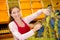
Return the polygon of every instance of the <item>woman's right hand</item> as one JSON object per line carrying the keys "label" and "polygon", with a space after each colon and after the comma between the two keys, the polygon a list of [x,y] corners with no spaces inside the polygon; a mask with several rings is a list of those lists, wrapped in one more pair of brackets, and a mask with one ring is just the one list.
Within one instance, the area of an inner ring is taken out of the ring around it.
{"label": "woman's right hand", "polygon": [[32,29],[34,32],[38,30],[43,26],[39,23],[40,24],[36,24],[34,28]]}
{"label": "woman's right hand", "polygon": [[47,8],[48,9],[42,9],[42,12],[46,15],[48,16],[49,14],[50,16],[51,10]]}

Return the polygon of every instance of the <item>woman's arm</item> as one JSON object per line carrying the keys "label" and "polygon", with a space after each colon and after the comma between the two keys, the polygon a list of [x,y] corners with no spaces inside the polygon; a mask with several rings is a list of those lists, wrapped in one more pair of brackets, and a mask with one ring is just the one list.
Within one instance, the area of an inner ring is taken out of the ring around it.
{"label": "woman's arm", "polygon": [[10,23],[9,26],[9,28],[13,35],[17,38],[21,40],[24,39],[26,39],[32,36],[33,34],[34,36],[34,31],[30,30],[30,31],[24,34],[19,33],[17,28],[15,24],[14,23]]}
{"label": "woman's arm", "polygon": [[37,17],[42,13],[44,13],[46,15],[50,15],[50,10],[48,9],[41,9],[36,12],[24,18],[23,18],[26,23],[28,24]]}
{"label": "woman's arm", "polygon": [[23,18],[26,23],[28,24],[37,17],[42,13],[42,10],[38,10],[38,11],[28,16]]}

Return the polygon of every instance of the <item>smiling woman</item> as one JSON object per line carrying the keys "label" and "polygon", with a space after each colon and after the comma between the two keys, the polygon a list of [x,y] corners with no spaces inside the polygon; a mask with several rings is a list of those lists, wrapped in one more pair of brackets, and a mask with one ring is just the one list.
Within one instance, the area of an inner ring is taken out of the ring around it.
{"label": "smiling woman", "polygon": [[[17,6],[13,7],[9,10],[10,16],[10,17],[14,19],[9,23],[9,28],[13,35],[16,40],[24,40],[32,36],[33,34],[34,36],[34,32],[35,32],[41,28],[43,26],[40,24],[36,24],[33,29],[30,29],[29,23],[33,20],[43,12],[44,14],[49,15],[50,15],[50,10],[48,9],[41,9],[34,13],[26,17],[22,18],[21,16],[19,7],[15,7]],[[48,13],[49,14],[47,14],[47,13]]]}

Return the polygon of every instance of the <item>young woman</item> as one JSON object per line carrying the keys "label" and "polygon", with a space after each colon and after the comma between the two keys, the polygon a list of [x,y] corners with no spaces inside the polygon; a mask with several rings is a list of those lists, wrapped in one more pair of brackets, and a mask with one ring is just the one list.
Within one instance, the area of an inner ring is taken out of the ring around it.
{"label": "young woman", "polygon": [[34,13],[24,18],[21,17],[20,10],[18,7],[13,7],[9,10],[10,14],[10,18],[12,18],[14,20],[9,23],[9,28],[13,35],[15,40],[24,40],[32,36],[33,34],[34,36],[34,32],[40,29],[42,25],[41,24],[37,24],[36,27],[35,25],[33,29],[30,29],[29,23],[42,13],[42,12],[47,15],[50,15],[50,10],[48,9],[41,9]]}

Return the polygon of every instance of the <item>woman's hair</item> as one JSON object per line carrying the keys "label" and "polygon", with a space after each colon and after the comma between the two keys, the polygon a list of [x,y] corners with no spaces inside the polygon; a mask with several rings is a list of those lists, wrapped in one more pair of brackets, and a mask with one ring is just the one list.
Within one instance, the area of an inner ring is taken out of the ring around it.
{"label": "woman's hair", "polygon": [[17,6],[13,6],[15,7],[11,7],[9,10],[10,17],[10,21],[13,21],[14,20],[12,16],[11,17],[12,9],[17,8],[20,10],[21,9]]}

